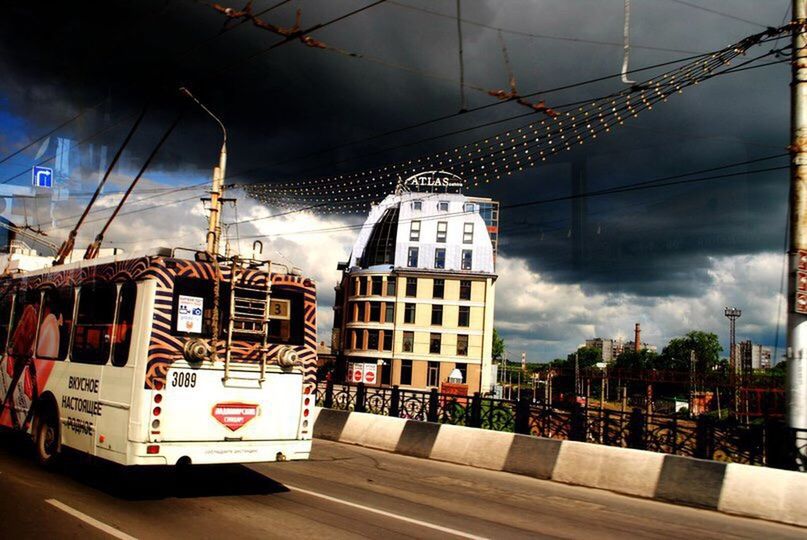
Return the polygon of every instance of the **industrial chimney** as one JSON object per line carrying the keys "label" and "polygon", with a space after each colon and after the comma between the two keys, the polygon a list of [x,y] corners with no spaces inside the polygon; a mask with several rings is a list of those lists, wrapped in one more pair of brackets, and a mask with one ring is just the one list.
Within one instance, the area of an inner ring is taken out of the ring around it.
{"label": "industrial chimney", "polygon": [[635,352],[640,352],[641,348],[641,333],[640,324],[636,322],[635,327],[634,348]]}

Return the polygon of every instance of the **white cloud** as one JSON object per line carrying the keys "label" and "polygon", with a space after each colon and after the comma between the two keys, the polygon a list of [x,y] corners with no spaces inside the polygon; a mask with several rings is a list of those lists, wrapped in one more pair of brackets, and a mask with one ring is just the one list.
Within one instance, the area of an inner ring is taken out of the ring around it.
{"label": "white cloud", "polygon": [[531,361],[547,361],[572,351],[588,337],[619,337],[632,339],[634,324],[638,321],[642,326],[642,340],[661,347],[671,338],[695,329],[717,333],[726,348],[728,323],[723,314],[724,307],[730,305],[740,307],[744,314],[738,322],[737,340],[751,338],[770,343],[774,338],[781,297],[778,292],[783,260],[781,254],[764,253],[755,255],[745,255],[710,258],[708,272],[712,283],[697,297],[664,296],[654,297],[638,296],[622,293],[603,293],[587,294],[580,285],[558,284],[545,280],[542,275],[529,269],[524,259],[499,256],[497,264],[496,326],[501,330],[513,354],[526,350]]}

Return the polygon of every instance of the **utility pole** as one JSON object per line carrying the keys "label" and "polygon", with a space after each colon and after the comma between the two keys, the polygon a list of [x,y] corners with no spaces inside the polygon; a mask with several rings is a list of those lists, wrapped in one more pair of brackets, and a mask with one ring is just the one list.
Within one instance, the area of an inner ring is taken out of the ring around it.
{"label": "utility pole", "polygon": [[791,125],[790,213],[788,301],[787,352],[788,424],[795,432],[797,467],[803,471],[807,470],[807,357],[807,291],[801,290],[799,279],[807,273],[807,34],[804,24],[807,16],[807,0],[793,0],[792,7],[793,19],[796,23],[792,31]]}

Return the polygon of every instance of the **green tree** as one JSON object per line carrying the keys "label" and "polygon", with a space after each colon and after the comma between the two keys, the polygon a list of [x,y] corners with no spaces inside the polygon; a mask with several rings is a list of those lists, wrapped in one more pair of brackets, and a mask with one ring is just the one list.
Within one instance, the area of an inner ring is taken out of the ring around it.
{"label": "green tree", "polygon": [[769,374],[776,376],[786,376],[787,372],[787,360],[782,360],[777,363],[770,369]]}
{"label": "green tree", "polygon": [[503,340],[500,336],[497,329],[495,327],[493,331],[492,352],[492,356],[494,360],[500,360],[503,358],[505,350],[505,345]]}
{"label": "green tree", "polygon": [[569,354],[567,358],[566,367],[570,368],[574,368],[575,364],[575,354],[577,354],[579,368],[584,368],[593,366],[597,363],[602,361],[602,350],[598,348],[584,347],[580,347],[576,353]]}
{"label": "green tree", "polygon": [[622,369],[635,370],[641,370],[654,369],[658,362],[658,354],[647,349],[643,349],[637,352],[634,350],[625,350],[617,356],[615,363],[615,367]]}
{"label": "green tree", "polygon": [[681,371],[688,371],[690,367],[690,353],[694,350],[696,362],[696,370],[700,372],[711,371],[717,367],[720,359],[720,354],[723,350],[716,334],[699,331],[690,331],[684,337],[673,338],[663,350],[656,365],[657,369],[665,369]]}

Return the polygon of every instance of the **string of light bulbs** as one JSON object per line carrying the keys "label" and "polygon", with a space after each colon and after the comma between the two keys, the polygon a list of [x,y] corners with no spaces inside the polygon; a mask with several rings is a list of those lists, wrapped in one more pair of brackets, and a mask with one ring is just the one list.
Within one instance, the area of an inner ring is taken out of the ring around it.
{"label": "string of light bulbs", "polygon": [[[550,157],[604,133],[647,110],[689,87],[719,75],[731,72],[740,66],[730,67],[733,60],[745,54],[750,48],[778,37],[792,30],[793,23],[750,36],[731,46],[699,57],[690,63],[618,92],[561,110],[561,114],[448,150],[402,162],[354,173],[289,182],[277,185],[255,184],[246,187],[247,193],[267,204],[276,205],[290,199],[302,204],[319,202],[346,203],[363,199],[370,195],[388,193],[401,179],[424,170],[445,170],[466,179],[469,185],[477,186],[536,165]],[[772,51],[739,65],[748,64],[781,51]]]}

